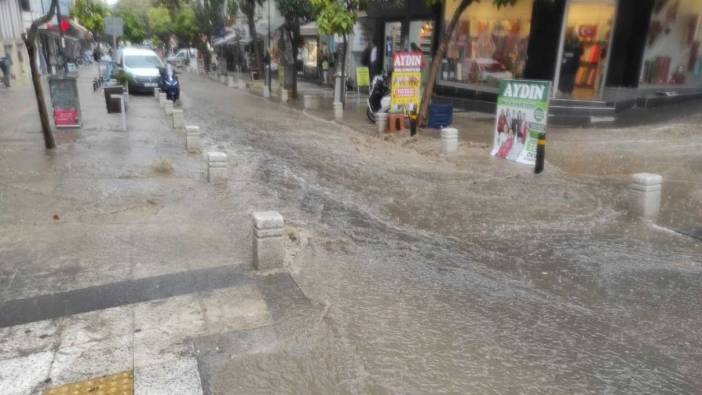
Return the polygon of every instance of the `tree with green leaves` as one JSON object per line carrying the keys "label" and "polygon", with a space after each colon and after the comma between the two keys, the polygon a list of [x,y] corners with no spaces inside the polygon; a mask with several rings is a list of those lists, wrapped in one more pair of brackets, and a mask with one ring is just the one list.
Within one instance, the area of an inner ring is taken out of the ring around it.
{"label": "tree with green leaves", "polygon": [[199,34],[198,22],[194,10],[189,6],[181,8],[176,15],[173,31],[180,42],[187,43],[188,47],[192,47],[193,43],[196,41]]}
{"label": "tree with green leaves", "polygon": [[257,6],[262,6],[264,0],[241,0],[239,7],[246,17],[250,36],[252,40],[252,44],[254,48],[255,60],[259,78],[262,78],[264,73],[263,60],[261,48],[259,44],[256,28],[255,11]]}
{"label": "tree with green leaves", "polygon": [[[422,96],[418,117],[417,124],[424,124],[426,119],[429,105],[437,76],[443,60],[446,54],[448,43],[454,32],[460,18],[463,13],[474,1],[476,2],[480,0],[461,0],[451,16],[448,25],[443,29],[443,33],[439,38],[439,44],[436,50],[430,66],[429,72]],[[519,0],[492,0],[493,4],[499,7],[513,5]],[[442,3],[444,0],[428,0],[429,4],[434,5]]]}
{"label": "tree with green leaves", "polygon": [[147,15],[148,21],[152,34],[158,38],[162,42],[168,45],[169,39],[168,41],[169,36],[172,31],[173,23],[169,10],[162,5],[160,6],[152,7],[148,10]]}
{"label": "tree with green leaves", "polygon": [[289,95],[293,98],[297,96],[297,78],[296,61],[302,39],[300,31],[300,26],[314,20],[317,11],[310,0],[276,0],[276,4],[279,11],[284,18],[284,28],[286,37],[289,44],[290,51],[286,51],[287,56],[282,56],[285,61],[285,78],[284,87],[289,91]]}
{"label": "tree with green leaves", "polygon": [[126,39],[134,43],[139,43],[150,36],[147,13],[150,7],[150,3],[142,0],[119,0],[113,9],[113,14],[122,17],[124,24],[124,35]]}
{"label": "tree with green leaves", "polygon": [[319,31],[325,34],[337,34],[342,36],[343,40],[343,46],[340,50],[340,60],[339,64],[341,75],[341,95],[340,100],[345,103],[346,56],[348,41],[348,34],[352,32],[355,23],[357,18],[357,11],[362,7],[361,0],[311,0],[313,5],[319,8],[316,18],[317,26]]}
{"label": "tree with green leaves", "polygon": [[238,10],[238,4],[237,0],[203,0],[201,1],[193,0],[193,8],[199,32],[205,40],[195,39],[194,43],[202,55],[205,65],[206,70],[210,69],[211,58],[206,42],[213,37],[218,29],[223,28],[226,21],[226,16],[235,16]]}
{"label": "tree with green leaves", "polygon": [[70,13],[71,17],[77,18],[80,24],[90,31],[96,33],[102,33],[104,29],[104,19],[108,14],[108,10],[102,2],[95,0],[75,0],[75,1]]}
{"label": "tree with green leaves", "polygon": [[147,28],[146,23],[143,17],[125,9],[116,10],[115,14],[123,19],[124,33],[124,37],[132,43],[141,43],[147,36]]}

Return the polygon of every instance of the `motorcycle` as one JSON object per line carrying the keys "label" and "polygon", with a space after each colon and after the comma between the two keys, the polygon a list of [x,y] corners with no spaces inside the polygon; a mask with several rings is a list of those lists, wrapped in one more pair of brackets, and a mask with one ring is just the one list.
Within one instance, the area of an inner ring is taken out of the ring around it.
{"label": "motorcycle", "polygon": [[9,59],[7,57],[4,57],[0,58],[0,70],[2,70],[2,77],[4,85],[8,88],[10,87],[10,83],[11,75]]}
{"label": "motorcycle", "polygon": [[166,68],[161,68],[161,77],[160,81],[159,86],[162,92],[166,93],[167,99],[175,102],[179,99],[180,89],[179,81],[174,70],[172,65],[168,64]]}
{"label": "motorcycle", "polygon": [[371,85],[369,96],[367,100],[367,116],[370,122],[375,123],[376,119],[375,114],[379,112],[388,112],[390,108],[390,89],[388,83],[390,77],[385,75],[378,75],[373,78]]}

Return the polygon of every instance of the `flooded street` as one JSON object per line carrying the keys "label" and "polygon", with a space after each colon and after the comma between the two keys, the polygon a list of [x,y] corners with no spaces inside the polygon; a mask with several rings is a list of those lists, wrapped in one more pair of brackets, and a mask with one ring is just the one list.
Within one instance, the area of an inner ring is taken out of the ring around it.
{"label": "flooded street", "polygon": [[[592,148],[600,130],[591,139],[568,130],[550,140],[553,153],[545,174],[535,178],[529,169],[489,157],[486,148],[476,143],[462,147],[464,155],[450,160],[416,150],[420,142],[383,141],[335,124],[316,121],[299,112],[197,77],[184,76],[184,106],[190,121],[209,131],[210,143],[228,151],[242,174],[252,174],[266,200],[274,201],[291,228],[289,240],[295,251],[287,265],[298,285],[317,308],[286,316],[275,332],[275,344],[264,351],[238,352],[209,365],[207,381],[212,393],[376,393],[697,393],[702,386],[702,288],[702,248],[699,240],[668,230],[671,226],[692,227],[702,223],[699,158],[702,136],[692,133],[695,119],[688,120],[679,141],[658,140],[661,148],[648,152],[636,147],[637,155],[669,158],[665,169],[638,168],[648,162],[625,156],[609,165],[579,152],[616,150],[618,144]],[[684,175],[664,198],[661,228],[627,218],[626,209],[628,175],[636,170]],[[678,148],[669,148],[662,143],[679,144]],[[249,194],[244,188],[233,193]]]}

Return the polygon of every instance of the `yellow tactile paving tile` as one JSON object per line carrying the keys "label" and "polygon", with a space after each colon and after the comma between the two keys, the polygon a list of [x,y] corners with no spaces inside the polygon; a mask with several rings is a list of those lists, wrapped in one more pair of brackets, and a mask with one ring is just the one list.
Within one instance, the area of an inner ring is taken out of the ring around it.
{"label": "yellow tactile paving tile", "polygon": [[45,390],[43,395],[133,395],[133,371],[131,370],[111,375],[91,379],[75,383],[67,384]]}

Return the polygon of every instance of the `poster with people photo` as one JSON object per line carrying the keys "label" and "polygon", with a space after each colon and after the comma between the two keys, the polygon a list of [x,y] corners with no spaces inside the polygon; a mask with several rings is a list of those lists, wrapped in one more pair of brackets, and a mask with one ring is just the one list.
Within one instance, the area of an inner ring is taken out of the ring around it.
{"label": "poster with people photo", "polygon": [[493,149],[491,155],[529,165],[535,165],[537,143],[540,134],[546,133],[548,114],[549,100],[551,93],[551,83],[547,81],[505,80],[500,82],[497,106]]}

